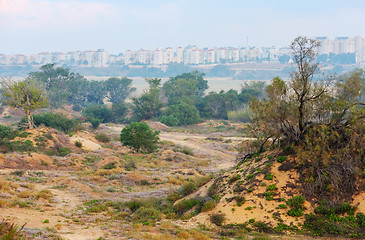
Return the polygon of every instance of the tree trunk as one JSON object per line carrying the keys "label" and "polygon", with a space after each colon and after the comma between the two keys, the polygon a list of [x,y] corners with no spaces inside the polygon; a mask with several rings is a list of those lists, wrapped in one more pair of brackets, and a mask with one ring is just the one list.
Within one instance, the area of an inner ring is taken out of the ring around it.
{"label": "tree trunk", "polygon": [[31,110],[26,110],[26,114],[27,118],[28,126],[29,129],[33,129],[34,127],[33,120],[32,122],[32,117],[30,111]]}

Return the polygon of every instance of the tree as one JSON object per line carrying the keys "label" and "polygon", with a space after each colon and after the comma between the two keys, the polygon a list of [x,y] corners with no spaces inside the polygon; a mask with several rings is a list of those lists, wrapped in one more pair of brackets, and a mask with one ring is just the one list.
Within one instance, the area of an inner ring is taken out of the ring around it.
{"label": "tree", "polygon": [[58,107],[64,104],[69,103],[79,103],[85,100],[83,92],[86,88],[87,80],[79,74],[71,72],[70,69],[60,67],[56,67],[55,64],[46,64],[40,68],[40,71],[34,72],[29,73],[28,78],[38,82],[44,84],[46,90],[52,107]]}
{"label": "tree", "polygon": [[275,78],[271,84],[267,89],[267,99],[261,101],[255,100],[251,102],[250,106],[254,114],[254,120],[266,133],[266,137],[277,139],[284,136],[288,142],[298,142],[314,123],[323,122],[323,117],[328,106],[330,97],[329,87],[332,79],[330,77],[325,81],[314,81],[314,77],[319,71],[319,65],[315,61],[316,54],[315,50],[320,44],[315,40],[304,37],[298,37],[291,43],[291,48],[293,52],[293,59],[297,66],[297,70],[291,74],[291,79],[288,84],[279,78]]}
{"label": "tree", "polygon": [[2,87],[4,91],[3,95],[5,96],[5,103],[14,108],[19,108],[23,109],[26,115],[28,125],[29,129],[33,129],[35,126],[33,122],[32,116],[31,114],[34,110],[46,107],[48,106],[47,98],[46,98],[42,89],[38,89],[35,82],[29,79],[25,79],[24,81],[19,82],[15,82],[10,79],[2,79]]}
{"label": "tree", "polygon": [[281,154],[290,154],[295,162],[302,179],[307,179],[303,183],[303,193],[311,199],[325,200],[332,204],[350,200],[360,184],[361,171],[365,166],[363,149],[365,148],[365,105],[363,97],[364,83],[364,72],[358,69],[338,78],[328,77],[324,80],[315,79],[315,75],[319,72],[319,67],[315,60],[315,49],[318,45],[317,41],[303,37],[298,37],[291,44],[297,69],[292,75],[288,83],[276,77],[266,90],[267,98],[260,100],[253,100],[250,105],[254,115],[254,122],[261,131],[262,142],[259,152],[263,149],[264,144],[270,139],[282,146],[284,150]]}
{"label": "tree", "polygon": [[179,120],[178,125],[189,125],[197,123],[201,121],[199,112],[195,106],[187,103],[181,100],[178,104],[172,105],[162,114],[165,116],[173,116]]}
{"label": "tree", "polygon": [[131,87],[132,79],[127,78],[123,78],[111,77],[105,82],[107,91],[108,91],[108,95],[109,101],[115,104],[119,103],[127,98],[129,94],[136,90],[136,89]]}
{"label": "tree", "polygon": [[184,73],[175,77],[171,77],[168,81],[164,83],[163,88],[164,95],[168,98],[168,105],[176,104],[180,101],[184,101],[190,104],[195,103],[198,98],[203,96],[206,89],[208,89],[208,81],[203,79],[204,74],[197,71],[194,71],[189,73]]}
{"label": "tree", "polygon": [[158,134],[159,136],[159,131],[155,131],[149,127],[146,123],[142,122],[132,122],[132,123],[124,128],[121,132],[120,137],[120,141],[122,142],[123,146],[128,146],[134,149],[135,152],[145,152],[149,153],[154,151],[156,148],[156,143],[157,143],[159,139]]}
{"label": "tree", "polygon": [[147,120],[160,115],[160,110],[163,105],[163,104],[160,99],[160,95],[161,79],[155,78],[151,79],[145,79],[149,86],[149,88],[141,97],[137,98],[132,98],[133,104],[133,118],[138,121],[143,120]]}

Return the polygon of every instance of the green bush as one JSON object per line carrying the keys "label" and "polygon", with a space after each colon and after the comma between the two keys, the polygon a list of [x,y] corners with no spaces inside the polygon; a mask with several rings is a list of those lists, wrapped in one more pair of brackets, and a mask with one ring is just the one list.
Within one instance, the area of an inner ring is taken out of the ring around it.
{"label": "green bush", "polygon": [[95,139],[96,139],[100,142],[107,143],[111,141],[111,138],[109,136],[104,133],[100,133],[96,135],[95,134]]}
{"label": "green bush", "polygon": [[222,226],[226,219],[226,217],[224,213],[214,213],[216,214],[212,214],[210,217],[210,221],[214,224],[218,226]]}
{"label": "green bush", "polygon": [[148,152],[146,153],[152,152],[157,148],[156,144],[159,139],[158,134],[159,136],[159,131],[155,131],[149,127],[146,123],[140,122],[132,122],[132,123],[125,127],[121,132],[120,137],[120,141],[122,142],[123,146],[128,146],[134,149],[134,151],[139,152]]}
{"label": "green bush", "polygon": [[199,202],[195,199],[184,199],[174,205],[174,211],[180,216],[181,216],[186,212],[196,206]]}
{"label": "green bush", "polygon": [[72,152],[73,151],[69,148],[67,147],[61,147],[60,149],[59,147],[58,154],[58,155],[63,157],[66,156]]}
{"label": "green bush", "polygon": [[137,209],[132,216],[132,220],[135,221],[143,223],[151,221],[161,220],[161,215],[160,211],[155,209],[155,208],[150,207],[148,208],[143,206]]}
{"label": "green bush", "polygon": [[168,126],[178,126],[179,124],[179,119],[176,117],[172,115],[165,115],[160,118],[160,122],[167,125]]}
{"label": "green bush", "polygon": [[189,125],[197,123],[199,123],[201,120],[199,112],[195,106],[187,103],[181,100],[178,104],[174,105],[170,105],[168,109],[163,113],[163,116],[172,116],[178,119],[178,125]]}
{"label": "green bush", "polygon": [[[47,127],[55,128],[56,129],[65,132],[73,132],[79,129],[80,127],[80,121],[76,119],[69,119],[65,116],[63,114],[57,113],[43,113],[41,114],[37,114],[33,115],[34,124],[37,126],[43,125]],[[21,122],[22,123],[26,121],[24,117]]]}
{"label": "green bush", "polygon": [[3,240],[17,240],[24,239],[22,235],[22,231],[24,226],[20,227],[13,223],[8,222],[5,220],[1,220],[0,223],[0,239]]}
{"label": "green bush", "polygon": [[216,204],[215,200],[211,200],[206,202],[205,202],[203,206],[201,211],[204,212],[212,210],[216,205]]}
{"label": "green bush", "polygon": [[116,168],[116,162],[111,162],[103,166],[103,169],[112,169]]}
{"label": "green bush", "polygon": [[102,121],[102,120],[95,118],[88,118],[88,120],[90,123],[93,129],[98,129],[98,128],[100,125]]}
{"label": "green bush", "polygon": [[186,182],[188,183],[184,183],[179,190],[180,195],[182,196],[186,196],[194,192],[196,188],[195,184],[191,182]]}
{"label": "green bush", "polygon": [[287,160],[287,156],[280,156],[278,157],[277,157],[276,161],[277,159],[277,162],[281,163]]}
{"label": "green bush", "polygon": [[104,105],[97,105],[93,104],[88,106],[83,110],[82,114],[88,118],[89,119],[97,119],[104,123],[111,122],[112,122],[113,118],[113,114],[112,110],[108,108]]}
{"label": "green bush", "polygon": [[287,200],[286,204],[292,208],[288,211],[288,215],[294,217],[299,217],[303,215],[303,211],[304,209],[303,205],[305,201],[304,197],[300,195],[299,195],[292,197],[293,198]]}
{"label": "green bush", "polygon": [[80,141],[75,141],[75,146],[79,148],[82,148],[82,142]]}

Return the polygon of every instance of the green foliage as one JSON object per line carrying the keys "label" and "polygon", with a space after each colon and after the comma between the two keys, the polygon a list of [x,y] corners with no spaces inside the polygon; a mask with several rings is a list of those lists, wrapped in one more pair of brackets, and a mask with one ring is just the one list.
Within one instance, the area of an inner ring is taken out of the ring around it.
{"label": "green foliage", "polygon": [[2,82],[2,87],[4,91],[3,94],[5,97],[4,102],[10,106],[14,108],[18,108],[23,109],[27,118],[27,122],[28,128],[33,129],[34,125],[31,114],[31,112],[37,109],[43,108],[48,106],[48,102],[42,89],[38,88],[37,84],[29,79],[25,79],[24,81],[15,82],[10,79],[9,78],[7,82],[4,78]]}
{"label": "green foliage", "polygon": [[121,133],[120,137],[121,143],[122,141],[123,146],[128,146],[134,149],[134,151],[139,152],[153,152],[156,148],[156,144],[159,138],[158,135],[159,135],[159,131],[155,131],[149,127],[146,123],[132,122],[132,123],[124,128]]}
{"label": "green foliage", "polygon": [[178,119],[178,125],[189,125],[197,123],[201,121],[199,112],[195,106],[193,105],[188,104],[182,101],[181,100],[178,104],[169,106],[169,108],[162,114],[168,116],[172,116]]}
{"label": "green foliage", "polygon": [[275,184],[270,184],[272,185],[267,186],[267,191],[275,191],[277,188]]}
{"label": "green foliage", "polygon": [[160,114],[160,110],[163,105],[160,99],[160,89],[161,79],[153,78],[155,79],[146,79],[146,80],[149,85],[149,90],[142,95],[141,97],[137,98],[132,98],[133,104],[132,108],[133,112],[133,120],[137,121],[146,120],[150,119],[154,117],[158,117]]}
{"label": "green foliage", "polygon": [[305,217],[305,221],[303,227],[310,232],[315,236],[334,236],[338,235],[345,236],[353,238],[361,238],[365,236],[365,226],[364,222],[365,218],[363,213],[359,212],[354,217],[354,214],[356,207],[346,203],[331,205],[323,202],[315,209],[314,213],[308,214]]}
{"label": "green foliage", "polygon": [[294,217],[299,217],[303,215],[303,211],[304,209],[303,205],[305,201],[304,197],[300,195],[297,195],[287,200],[287,205],[290,206],[291,209],[288,211],[288,215]]}
{"label": "green foliage", "polygon": [[123,77],[123,78],[112,77],[105,81],[104,83],[106,87],[108,94],[109,101],[113,103],[113,104],[117,104],[125,100],[129,95],[131,93],[137,89],[131,87],[132,81],[132,79],[127,78]]}
{"label": "green foliage", "polygon": [[179,124],[179,119],[176,117],[172,115],[164,115],[160,118],[160,122],[167,125],[168,126],[178,126]]}
{"label": "green foliage", "polygon": [[206,202],[205,202],[203,206],[201,211],[204,212],[212,210],[216,205],[216,201],[215,200],[211,200]]}
{"label": "green foliage", "polygon": [[79,148],[82,148],[82,142],[80,141],[75,141],[75,146]]}
{"label": "green foliage", "polygon": [[18,131],[13,130],[11,127],[7,126],[0,125],[0,143],[4,141],[5,139],[10,140],[14,139],[19,134]]}
{"label": "green foliage", "polygon": [[33,115],[34,124],[37,126],[44,125],[44,126],[54,128],[61,131],[69,133],[69,132],[73,132],[79,129],[80,127],[80,121],[76,119],[69,119],[65,116],[59,113],[52,113],[51,112],[47,113],[37,114]]}
{"label": "green foliage", "polygon": [[195,184],[191,182],[186,182],[188,183],[184,183],[179,190],[180,195],[182,196],[186,196],[192,193],[196,190],[196,186]]}
{"label": "green foliage", "polygon": [[100,142],[107,143],[111,141],[111,137],[104,133],[100,133],[96,135],[95,134],[95,139],[99,141]]}
{"label": "green foliage", "polygon": [[90,123],[93,129],[98,129],[100,125],[102,122],[102,120],[101,119],[93,118],[88,118],[88,120]]}
{"label": "green foliage", "polygon": [[1,220],[0,223],[0,239],[3,240],[19,240],[24,239],[23,236],[22,231],[24,227],[24,225],[21,227],[17,226],[15,223],[11,223],[5,220]]}
{"label": "green foliage", "polygon": [[98,105],[94,104],[88,106],[84,109],[82,114],[88,118],[89,119],[98,119],[102,121],[103,123],[112,122],[113,118],[113,114],[112,110],[108,108],[104,105]]}
{"label": "green foliage", "polygon": [[199,202],[195,199],[184,199],[174,205],[174,211],[180,216],[181,216],[186,212],[196,206]]}
{"label": "green foliage", "polygon": [[276,160],[277,162],[282,163],[287,160],[287,156],[278,156]]}
{"label": "green foliage", "polygon": [[218,226],[222,226],[226,219],[226,217],[224,213],[215,213],[210,216],[210,221],[214,224]]}
{"label": "green foliage", "polygon": [[154,208],[147,208],[143,206],[137,209],[132,216],[132,220],[135,221],[137,221],[143,223],[151,221],[156,221],[161,219],[161,213],[157,210]]}
{"label": "green foliage", "polygon": [[72,152],[72,150],[70,148],[66,147],[62,147],[58,149],[58,155],[63,157],[66,156]]}
{"label": "green foliage", "polygon": [[103,166],[103,169],[112,169],[116,168],[116,162],[111,162]]}
{"label": "green foliage", "polygon": [[184,73],[175,77],[171,77],[168,81],[164,83],[163,88],[165,95],[168,99],[168,104],[171,105],[176,104],[181,101],[184,101],[188,103],[193,104],[194,100],[193,98],[204,95],[204,91],[208,88],[207,80],[203,80],[204,74],[197,71],[194,71],[189,73]]}

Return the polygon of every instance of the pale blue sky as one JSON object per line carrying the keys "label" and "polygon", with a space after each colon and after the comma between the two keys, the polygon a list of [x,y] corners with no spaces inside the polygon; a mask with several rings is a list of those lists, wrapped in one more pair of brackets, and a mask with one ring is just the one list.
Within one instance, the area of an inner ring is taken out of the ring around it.
{"label": "pale blue sky", "polygon": [[297,35],[314,36],[327,36],[333,38],[337,36],[351,36],[360,35],[365,37],[365,0],[308,0],[304,1],[286,0],[128,0],[103,0],[0,0],[0,53],[37,53],[43,51],[59,51],[64,52],[76,50],[94,50],[103,48],[111,53],[123,52],[128,49],[152,49],[159,47],[197,45],[201,47],[230,46],[246,46],[247,35],[251,46],[287,46]]}

